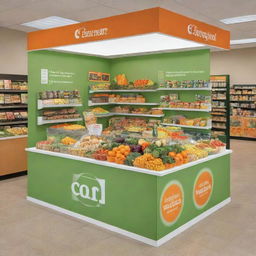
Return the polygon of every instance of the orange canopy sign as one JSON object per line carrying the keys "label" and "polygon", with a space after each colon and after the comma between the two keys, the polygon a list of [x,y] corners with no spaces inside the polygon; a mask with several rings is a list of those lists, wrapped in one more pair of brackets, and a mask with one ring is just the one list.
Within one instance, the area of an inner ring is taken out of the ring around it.
{"label": "orange canopy sign", "polygon": [[230,45],[230,32],[208,24],[189,18],[167,10],[158,7],[139,11],[100,19],[56,28],[31,32],[28,35],[28,50],[34,50],[45,49],[53,47],[84,43],[88,42],[125,37],[157,32],[180,38],[189,40],[208,45],[225,49],[229,49]]}

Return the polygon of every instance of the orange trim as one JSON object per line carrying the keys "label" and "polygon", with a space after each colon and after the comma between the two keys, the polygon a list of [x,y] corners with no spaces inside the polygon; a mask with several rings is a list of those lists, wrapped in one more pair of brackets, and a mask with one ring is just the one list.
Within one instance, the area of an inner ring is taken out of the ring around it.
{"label": "orange trim", "polygon": [[227,49],[229,49],[230,39],[230,33],[227,31],[207,24],[172,12],[158,7],[110,17],[56,28],[32,32],[28,34],[28,50],[35,50],[67,45],[117,38],[156,32],[167,34],[173,36]]}
{"label": "orange trim", "polygon": [[[158,8],[153,8],[145,10],[129,13],[91,21],[51,29],[32,32],[28,33],[28,50],[34,50],[66,45],[76,44],[94,41],[117,38],[136,35],[147,33],[158,32],[158,26]],[[105,35],[95,36],[83,37],[83,28],[86,28],[86,31],[93,31],[92,33],[96,33],[94,31],[99,31],[100,29],[107,29],[107,34],[105,30],[100,31]],[[75,30],[80,29],[80,34],[81,38],[77,39],[75,36]]]}
{"label": "orange trim", "polygon": [[160,8],[159,9],[159,28],[160,32],[166,34],[180,38],[186,39],[200,43],[213,46],[219,47],[225,49],[230,49],[230,32],[214,26],[198,21],[176,13]]}

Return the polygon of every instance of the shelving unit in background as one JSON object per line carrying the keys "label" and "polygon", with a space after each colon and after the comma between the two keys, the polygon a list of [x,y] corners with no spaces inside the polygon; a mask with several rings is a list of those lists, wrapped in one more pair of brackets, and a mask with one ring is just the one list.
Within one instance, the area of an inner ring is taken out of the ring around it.
{"label": "shelving unit in background", "polygon": [[250,140],[256,140],[256,84],[236,84],[231,87],[230,94],[231,101],[230,105],[231,109],[230,113],[231,125],[231,138],[235,139]]}
{"label": "shelving unit in background", "polygon": [[230,111],[229,107],[230,101],[230,93],[229,95],[230,87],[230,80],[229,75],[213,75],[209,78],[211,79],[212,95],[212,129],[213,133],[219,134],[221,139],[222,134],[225,138],[224,139],[228,149],[230,148]]}
{"label": "shelving unit in background", "polygon": [[[27,171],[27,158],[25,150],[27,146],[27,136],[25,135],[23,136],[15,136],[1,137],[0,144],[0,153],[1,157],[0,166],[0,176],[21,172]],[[27,112],[27,104],[17,103],[11,103],[7,104],[2,102],[0,105],[0,112],[18,112],[22,111]],[[23,119],[5,120],[0,120],[0,129],[7,127],[27,126],[27,121],[24,117]],[[13,82],[27,82],[27,75],[0,74],[0,80],[10,80]],[[16,94],[17,95],[26,94],[28,90],[21,90],[10,88],[3,87],[5,88],[0,88],[0,94],[5,95],[7,94],[12,95]]]}

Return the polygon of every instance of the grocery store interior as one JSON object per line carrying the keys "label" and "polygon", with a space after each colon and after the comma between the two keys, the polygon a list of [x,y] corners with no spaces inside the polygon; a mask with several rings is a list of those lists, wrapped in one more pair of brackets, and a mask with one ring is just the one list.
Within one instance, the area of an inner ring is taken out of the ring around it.
{"label": "grocery store interior", "polygon": [[88,256],[98,255],[217,256],[254,256],[256,249],[256,190],[255,184],[256,120],[256,2],[251,0],[222,1],[174,0],[57,0],[53,1],[25,0],[0,0],[0,252],[0,256]]}

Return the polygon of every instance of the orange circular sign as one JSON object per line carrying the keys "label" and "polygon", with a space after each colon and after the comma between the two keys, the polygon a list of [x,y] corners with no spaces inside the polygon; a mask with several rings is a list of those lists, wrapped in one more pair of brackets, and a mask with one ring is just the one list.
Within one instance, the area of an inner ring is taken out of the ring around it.
{"label": "orange circular sign", "polygon": [[161,216],[164,223],[168,225],[172,224],[177,220],[181,213],[183,206],[183,190],[181,185],[177,182],[173,181],[168,185],[167,186],[165,190],[163,191],[161,199]]}
{"label": "orange circular sign", "polygon": [[197,208],[201,208],[205,206],[208,202],[210,198],[213,188],[213,178],[212,173],[208,170],[202,170],[197,177],[194,187],[194,202]]}

